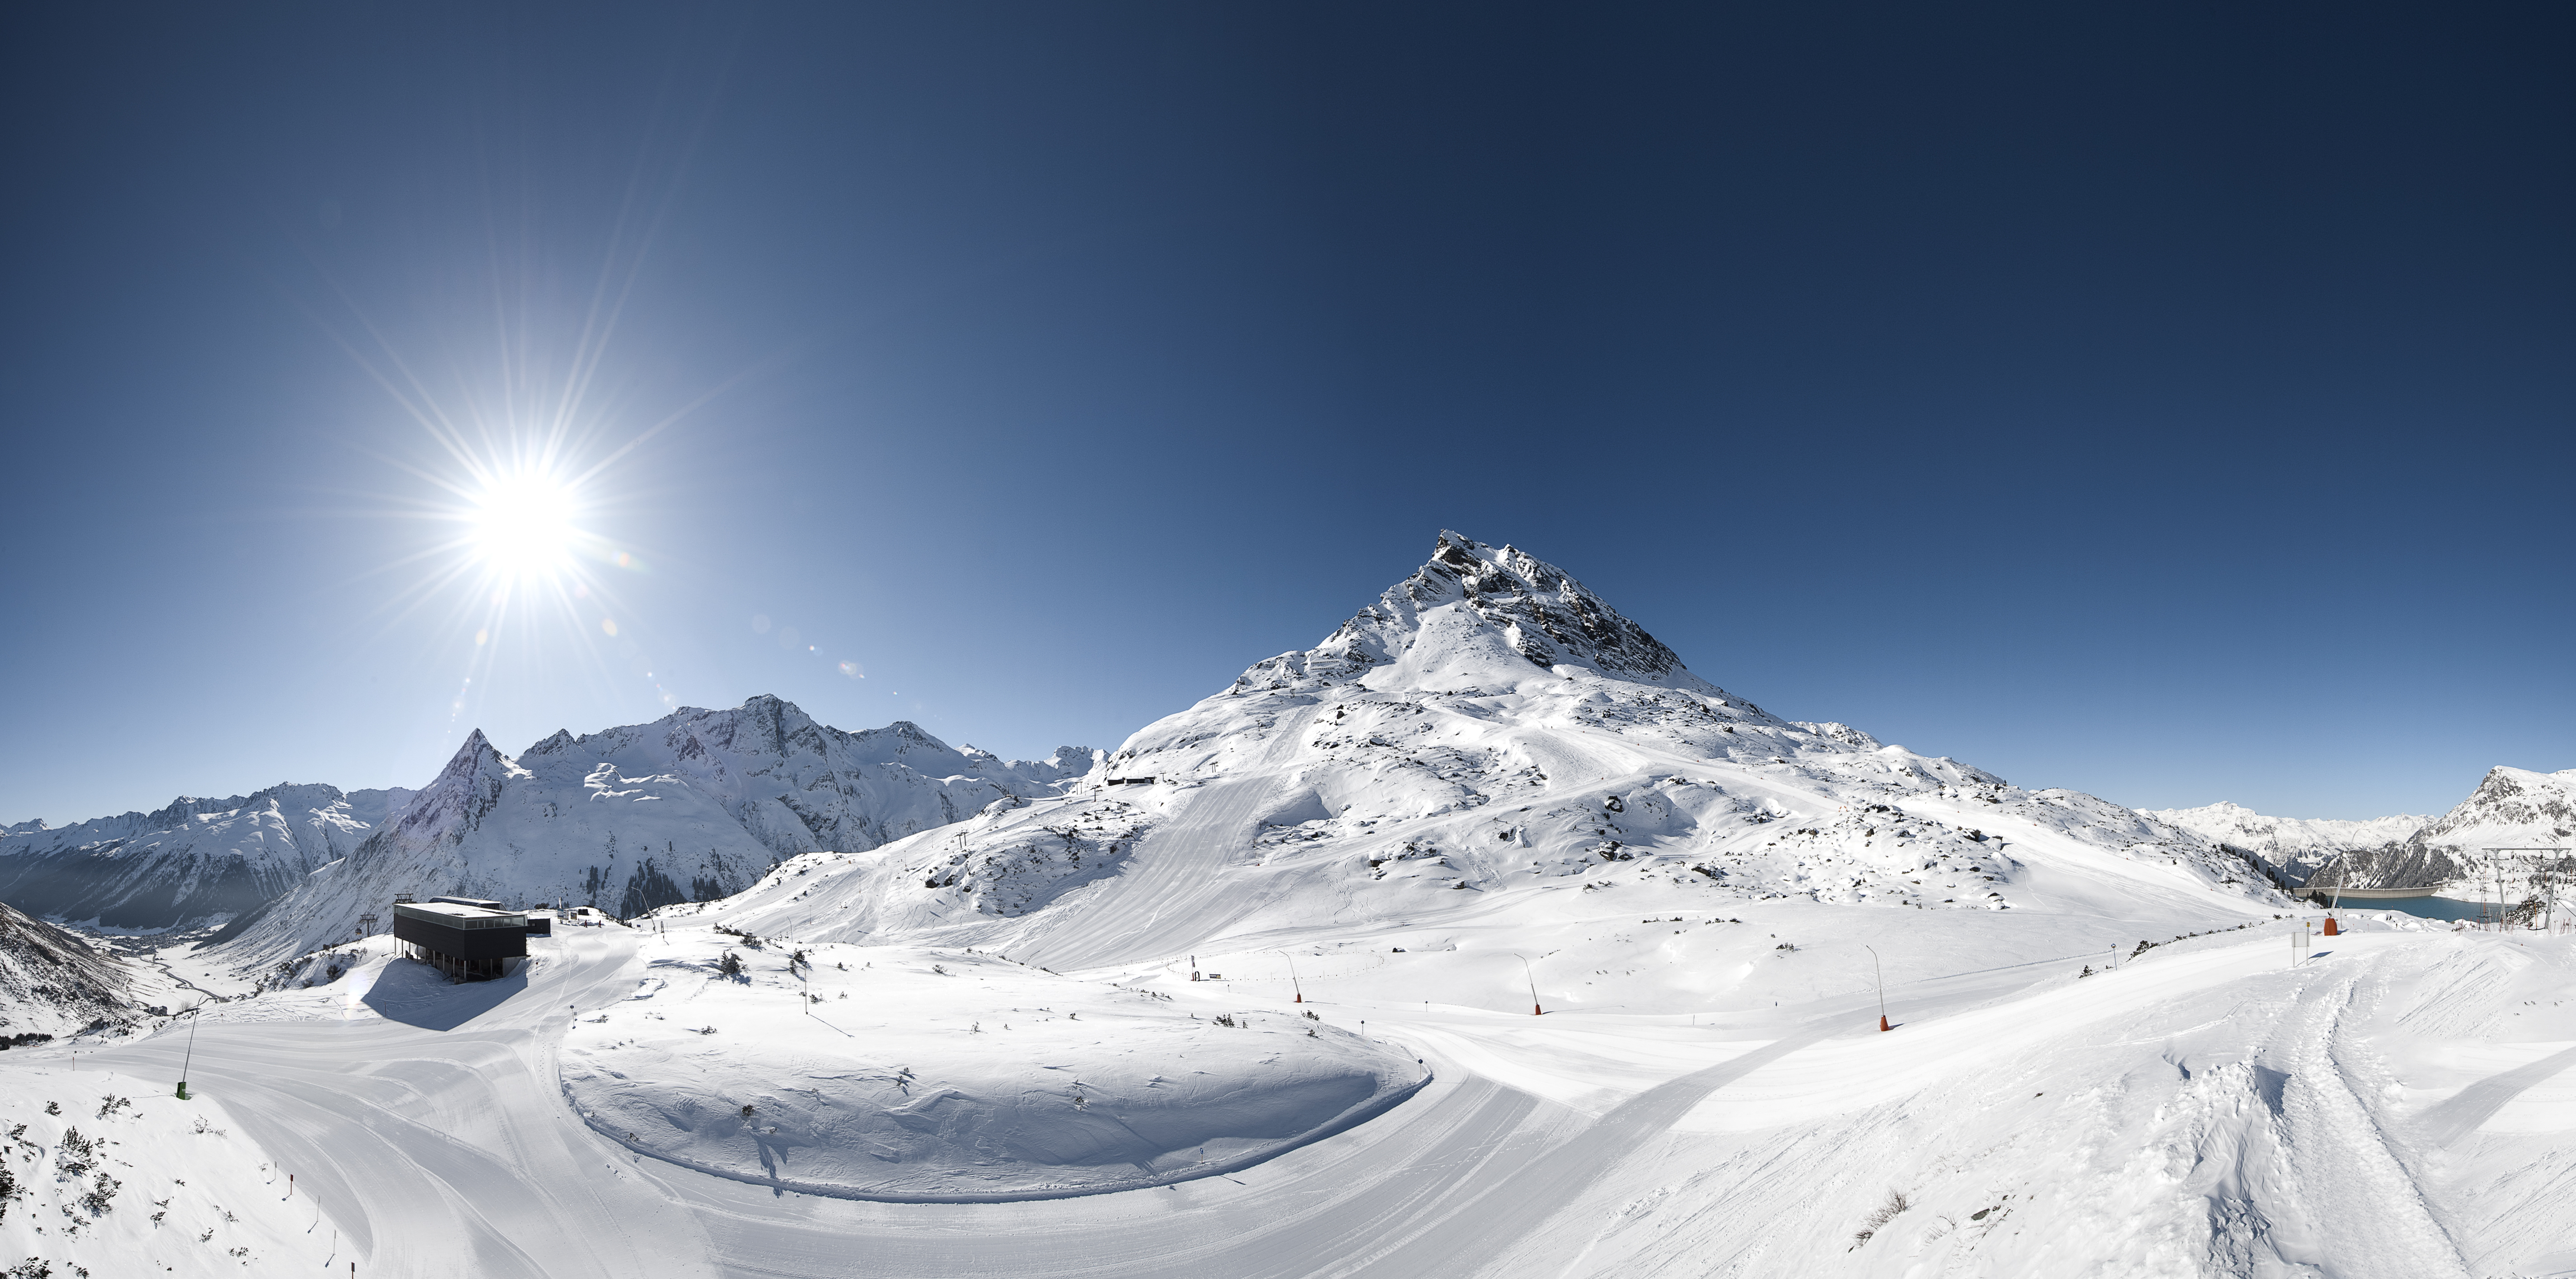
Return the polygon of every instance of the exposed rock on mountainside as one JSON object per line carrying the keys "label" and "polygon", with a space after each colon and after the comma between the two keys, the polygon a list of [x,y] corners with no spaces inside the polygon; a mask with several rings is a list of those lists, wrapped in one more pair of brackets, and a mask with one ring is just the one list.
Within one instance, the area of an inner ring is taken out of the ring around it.
{"label": "exposed rock on mountainside", "polygon": [[1428,562],[1314,647],[1257,662],[1226,690],[1140,731],[1064,797],[991,808],[960,826],[895,844],[869,869],[841,870],[743,918],[759,930],[844,939],[931,936],[950,944],[991,942],[1046,964],[1105,963],[1173,952],[1218,932],[1412,916],[1469,899],[1449,894],[1636,885],[1636,903],[1797,896],[1821,902],[1943,909],[2009,909],[2029,850],[2064,849],[2112,869],[2105,895],[2221,890],[2261,899],[2272,891],[2243,861],[2187,831],[2073,791],[2024,791],[1957,761],[1919,755],[1840,724],[1788,722],[1690,673],[1667,647],[1556,568],[1520,552],[1442,533]]}
{"label": "exposed rock on mountainside", "polygon": [[329,785],[285,783],[248,795],[221,799],[182,797],[161,810],[96,819],[57,829],[31,821],[0,830],[0,898],[31,914],[112,929],[146,931],[196,925],[252,911],[290,888],[312,870],[348,854],[413,793],[402,789],[343,792]]}
{"label": "exposed rock on mountainside", "polygon": [[24,1035],[60,1035],[88,1027],[102,1020],[128,1020],[133,979],[122,960],[97,950],[69,932],[34,919],[5,904],[0,904],[0,1041]]}
{"label": "exposed rock on mountainside", "polygon": [[2194,832],[2214,842],[2252,852],[2274,866],[2292,883],[2304,883],[2317,869],[2341,855],[2377,852],[2401,844],[2434,819],[2427,816],[2402,814],[2362,820],[2280,818],[2261,814],[2228,801],[2196,808],[2147,811],[2147,815]]}
{"label": "exposed rock on mountainside", "polygon": [[318,869],[263,913],[238,921],[214,939],[251,961],[301,953],[349,936],[361,913],[381,908],[396,892],[467,895],[520,903],[568,901],[631,916],[661,905],[724,896],[750,885],[780,859],[822,850],[860,851],[953,821],[999,802],[1050,794],[1094,768],[1094,752],[1068,746],[1042,762],[1004,761],[982,751],[953,749],[907,722],[854,734],[823,725],[777,697],[761,696],[727,711],[687,708],[655,722],[580,736],[560,731],[510,758],[475,731],[434,781],[344,860]]}
{"label": "exposed rock on mountainside", "polygon": [[[2468,798],[2400,843],[2351,860],[2353,884],[2362,887],[2432,885],[2477,879],[2486,850],[2501,847],[2576,847],[2576,770],[2546,773],[2500,766],[2492,768]],[[2330,867],[2320,874],[2320,882],[2332,882],[2337,870]]]}

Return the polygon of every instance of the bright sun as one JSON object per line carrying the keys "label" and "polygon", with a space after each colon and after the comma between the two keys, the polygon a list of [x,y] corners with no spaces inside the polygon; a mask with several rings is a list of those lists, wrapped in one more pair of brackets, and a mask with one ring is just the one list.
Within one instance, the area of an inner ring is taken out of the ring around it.
{"label": "bright sun", "polygon": [[570,488],[553,476],[540,473],[524,473],[495,478],[475,499],[472,517],[476,555],[495,570],[513,577],[546,573],[568,565],[575,532],[572,523],[575,505]]}

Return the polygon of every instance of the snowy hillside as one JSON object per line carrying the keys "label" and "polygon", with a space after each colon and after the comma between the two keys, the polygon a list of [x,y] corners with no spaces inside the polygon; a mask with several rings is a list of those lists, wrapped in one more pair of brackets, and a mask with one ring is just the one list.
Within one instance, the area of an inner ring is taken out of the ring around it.
{"label": "snowy hillside", "polygon": [[764,695],[728,711],[685,709],[658,721],[577,737],[561,731],[510,758],[474,732],[443,771],[345,859],[314,869],[290,894],[228,928],[215,941],[246,964],[302,953],[349,935],[363,913],[382,910],[397,892],[470,895],[521,903],[566,901],[630,915],[668,903],[719,897],[746,887],[782,858],[825,849],[869,849],[1020,797],[1050,794],[1095,767],[1094,752],[1069,746],[1043,762],[1004,761],[982,751],[953,749],[907,722],[853,734],[817,723],[792,704]]}
{"label": "snowy hillside", "polygon": [[139,1020],[131,1002],[138,982],[124,961],[97,949],[67,931],[40,922],[0,902],[0,1040],[21,1036],[62,1036],[105,1022],[122,1025]]}
{"label": "snowy hillside", "polygon": [[346,855],[413,793],[399,788],[343,792],[329,785],[284,783],[250,795],[219,799],[184,797],[153,813],[131,812],[54,829],[37,820],[0,829],[0,899],[32,914],[117,931],[155,931],[214,922],[251,911],[291,888],[312,870]]}
{"label": "snowy hillside", "polygon": [[2191,831],[2210,841],[2251,851],[2283,870],[2292,883],[2303,883],[2315,869],[2339,855],[2376,850],[2402,843],[2435,819],[2427,816],[2402,814],[2361,820],[2281,818],[2260,814],[2228,801],[2196,808],[2145,811],[2148,816]]}
{"label": "snowy hillside", "polygon": [[2247,865],[2193,833],[2077,792],[2021,790],[1970,766],[1881,743],[1842,724],[1786,721],[1691,674],[1671,651],[1564,573],[1523,553],[1443,533],[1429,562],[1311,649],[1260,661],[1227,689],[1140,731],[1065,796],[996,805],[961,825],[892,844],[862,870],[840,871],[788,898],[755,891],[725,908],[752,930],[838,940],[925,939],[993,947],[1051,967],[1092,967],[1202,950],[1233,934],[1414,919],[1540,893],[1609,892],[1639,911],[1707,911],[1767,899],[1949,911],[2090,905],[2120,915],[2144,899],[2199,902],[2214,890],[2247,905],[2279,899]]}

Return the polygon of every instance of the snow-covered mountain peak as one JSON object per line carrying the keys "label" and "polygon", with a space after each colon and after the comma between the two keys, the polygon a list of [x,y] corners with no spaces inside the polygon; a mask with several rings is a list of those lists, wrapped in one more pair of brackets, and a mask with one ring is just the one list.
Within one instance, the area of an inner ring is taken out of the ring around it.
{"label": "snow-covered mountain peak", "polygon": [[1715,695],[1721,691],[1687,671],[1674,652],[1557,567],[1510,546],[1495,547],[1443,530],[1427,563],[1355,614],[1313,649],[1279,655],[1247,669],[1230,692],[1299,690],[1360,682],[1376,692],[1490,690],[1584,673],[1619,681]]}
{"label": "snow-covered mountain peak", "polygon": [[596,904],[630,915],[662,904],[722,896],[749,884],[780,859],[821,851],[859,852],[984,810],[1050,794],[1095,769],[1095,752],[1071,746],[1040,762],[1002,760],[986,752],[954,749],[909,721],[852,733],[823,724],[783,698],[762,694],[730,709],[682,708],[658,720],[581,735],[558,731],[510,758],[475,731],[431,783],[342,862],[318,869],[261,919],[245,919],[217,940],[252,956],[295,953],[343,936],[363,912],[401,892]]}

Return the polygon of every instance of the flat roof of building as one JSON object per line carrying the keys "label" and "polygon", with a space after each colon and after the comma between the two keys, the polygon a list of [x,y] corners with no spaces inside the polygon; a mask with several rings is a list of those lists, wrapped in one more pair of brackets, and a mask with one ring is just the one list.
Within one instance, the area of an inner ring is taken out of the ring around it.
{"label": "flat roof of building", "polygon": [[397,914],[451,927],[484,927],[501,926],[511,923],[525,924],[524,913],[444,902],[397,903],[393,908]]}

